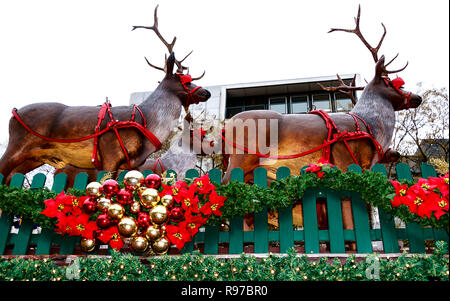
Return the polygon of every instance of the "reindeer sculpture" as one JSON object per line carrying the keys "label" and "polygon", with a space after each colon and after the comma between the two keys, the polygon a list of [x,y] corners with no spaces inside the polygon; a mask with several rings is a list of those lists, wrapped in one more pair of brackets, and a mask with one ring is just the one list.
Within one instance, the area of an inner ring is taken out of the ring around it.
{"label": "reindeer sculpture", "polygon": [[[390,146],[395,123],[395,111],[419,107],[422,97],[403,90],[403,81],[398,78],[391,81],[387,75],[404,70],[408,64],[399,70],[391,71],[387,70],[388,66],[398,55],[393,58],[390,62],[386,63],[384,55],[378,58],[378,52],[386,33],[386,27],[382,24],[384,32],[377,46],[373,47],[365,40],[359,28],[360,16],[360,6],[355,21],[356,25],[355,29],[331,29],[330,32],[342,31],[356,34],[370,51],[375,62],[375,76],[365,87],[358,101],[350,113],[332,113],[328,114],[322,111],[314,111],[309,114],[296,114],[282,115],[273,111],[248,111],[237,114],[225,124],[225,135],[221,135],[225,143],[225,151],[229,159],[227,170],[222,183],[229,183],[231,170],[238,167],[243,169],[245,182],[252,182],[254,169],[260,166],[265,167],[268,171],[268,177],[269,181],[276,179],[276,171],[279,167],[286,166],[291,170],[293,175],[299,175],[301,167],[313,163],[317,163],[320,158],[324,158],[337,167],[345,171],[350,164],[357,163],[364,169],[368,169],[384,157],[385,150]],[[266,146],[266,141],[270,141],[270,127],[256,127],[256,133],[249,133],[244,130],[244,145],[238,145],[236,140],[237,126],[244,124],[248,121],[256,124],[258,120],[265,120],[268,125],[272,119],[278,123],[278,143],[267,148],[269,152],[261,153],[259,139],[263,141],[261,145]],[[351,208],[349,204],[343,204],[344,218],[344,228],[352,227]],[[357,90],[361,88],[343,85],[337,89],[343,91]],[[275,152],[277,156],[269,156]],[[242,154],[242,150],[249,151]]]}
{"label": "reindeer sculpture", "polygon": [[154,12],[154,25],[150,27],[134,26],[133,29],[142,28],[153,30],[168,49],[169,55],[165,60],[164,68],[154,66],[145,58],[150,66],[165,72],[165,75],[154,92],[139,106],[122,106],[112,107],[106,102],[101,108],[92,106],[68,106],[58,103],[38,103],[29,105],[14,111],[9,126],[10,139],[6,150],[0,161],[0,173],[4,175],[8,184],[13,173],[26,173],[46,163],[60,169],[68,165],[83,169],[96,168],[113,172],[119,169],[132,169],[142,165],[149,155],[159,149],[161,145],[168,137],[180,116],[182,106],[187,110],[189,104],[207,101],[211,94],[207,90],[193,84],[191,81],[202,78],[193,78],[188,74],[182,74],[188,68],[182,65],[187,56],[181,61],[176,59],[173,50],[176,38],[169,44],[158,31],[157,6]]}

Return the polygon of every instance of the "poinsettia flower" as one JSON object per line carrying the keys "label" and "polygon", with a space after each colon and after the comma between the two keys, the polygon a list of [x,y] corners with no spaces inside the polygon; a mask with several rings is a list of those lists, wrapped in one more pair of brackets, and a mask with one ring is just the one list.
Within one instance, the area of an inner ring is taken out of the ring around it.
{"label": "poinsettia flower", "polygon": [[392,181],[391,179],[390,183],[394,186],[395,190],[395,196],[391,202],[391,203],[393,207],[397,207],[402,204],[406,204],[408,200],[407,201],[408,197],[406,196],[408,187],[407,184],[401,184],[397,181]]}
{"label": "poinsettia flower", "polygon": [[322,178],[323,177],[325,173],[321,171],[317,172],[317,174],[318,178]]}
{"label": "poinsettia flower", "polygon": [[194,183],[191,185],[195,185],[196,189],[197,189],[198,193],[202,195],[207,194],[211,191],[215,189],[215,187],[211,182],[207,173],[206,175],[205,175],[194,180]]}
{"label": "poinsettia flower", "polygon": [[199,213],[198,203],[199,201],[198,196],[196,196],[197,188],[193,185],[189,185],[188,189],[184,188],[179,191],[178,195],[181,205],[182,208],[186,211],[191,210],[195,213]]}
{"label": "poinsettia flower", "polygon": [[46,206],[46,208],[40,213],[48,217],[56,217],[59,221],[59,219],[64,217],[66,214],[67,208],[65,211],[65,205],[59,202],[54,199],[50,199],[43,201]]}
{"label": "poinsettia flower", "polygon": [[168,195],[172,195],[174,200],[179,203],[182,199],[182,196],[180,196],[179,191],[183,189],[188,187],[188,184],[183,181],[178,181],[173,185],[168,185],[161,183],[163,189],[160,194],[160,196]]}
{"label": "poinsettia flower", "polygon": [[190,233],[187,228],[187,224],[185,221],[181,222],[176,226],[174,225],[166,225],[166,230],[167,236],[171,243],[175,245],[176,245],[177,249],[181,251],[182,248],[184,247],[185,243],[190,241],[191,237]]}
{"label": "poinsettia flower", "polygon": [[423,189],[419,189],[411,190],[411,186],[407,193],[408,198],[406,200],[406,204],[411,212],[415,213],[421,217],[428,216],[426,217],[430,218],[433,211],[439,210],[438,202],[439,198],[439,195],[435,193],[430,193]]}
{"label": "poinsettia flower", "polygon": [[98,226],[97,226],[95,221],[89,221],[89,215],[84,213],[72,219],[72,225],[71,223],[72,231],[69,235],[76,235],[92,239],[93,237],[93,232],[98,229]]}
{"label": "poinsettia flower", "polygon": [[329,161],[322,157],[322,159],[321,157],[318,161],[318,165],[320,166],[329,165],[330,167],[334,167],[334,165],[329,162]]}
{"label": "poinsettia flower", "polygon": [[124,243],[122,238],[116,226],[112,226],[107,229],[102,230],[100,234],[96,237],[105,244],[108,243],[114,250],[119,250],[123,247]]}
{"label": "poinsettia flower", "polygon": [[448,214],[449,206],[449,202],[448,198],[441,198],[438,202],[439,209],[435,211],[435,216],[438,220],[442,215],[447,214]]}
{"label": "poinsettia flower", "polygon": [[204,204],[200,210],[203,214],[208,216],[212,214],[214,214],[217,216],[221,216],[222,214],[223,213],[219,210],[224,204],[225,199],[226,201],[226,197],[218,195],[216,191],[214,190],[210,193],[209,197],[209,201]]}
{"label": "poinsettia flower", "polygon": [[192,211],[188,211],[185,215],[185,220],[187,227],[187,229],[192,237],[196,235],[198,232],[200,227],[204,225],[206,223],[207,219],[202,217],[200,214],[196,215],[192,215]]}
{"label": "poinsettia flower", "polygon": [[66,235],[66,234],[70,235],[72,233],[73,229],[74,222],[75,216],[71,215],[65,216],[67,215],[64,215],[59,218],[58,217],[58,222],[56,225],[56,227],[55,232],[59,233],[62,235]]}
{"label": "poinsettia flower", "polygon": [[305,172],[310,172],[312,173],[320,171],[323,168],[317,164],[311,164],[307,167],[309,168],[306,168]]}
{"label": "poinsettia flower", "polygon": [[430,177],[429,180],[431,183],[437,186],[437,188],[443,197],[447,199],[449,198],[449,176],[448,172],[445,176],[435,177]]}

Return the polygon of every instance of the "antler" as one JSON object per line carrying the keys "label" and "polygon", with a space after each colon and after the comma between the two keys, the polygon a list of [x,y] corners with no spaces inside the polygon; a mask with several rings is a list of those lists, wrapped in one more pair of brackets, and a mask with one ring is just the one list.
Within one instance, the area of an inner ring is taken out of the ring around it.
{"label": "antler", "polygon": [[359,90],[363,90],[365,88],[363,87],[356,87],[356,73],[354,76],[350,84],[350,85],[345,84],[345,83],[339,75],[340,74],[336,74],[340,84],[340,86],[336,87],[326,87],[319,83],[317,83],[323,90],[328,91],[338,91],[348,96],[351,100],[354,106],[356,103],[356,101],[353,94],[353,91]]}
{"label": "antler", "polygon": [[[148,29],[154,31],[155,33],[167,48],[169,53],[172,53],[177,38],[175,36],[170,44],[169,42],[168,42],[164,39],[159,30],[158,25],[157,10],[159,5],[158,4],[155,8],[154,13],[154,22],[153,26],[133,26],[132,30],[138,29],[139,28]],[[175,63],[177,66],[177,72],[181,73],[188,68],[182,65],[182,63],[192,52],[192,51],[186,55],[181,61],[175,59]],[[159,70],[166,71],[166,68],[162,68],[154,65],[149,62],[147,58],[145,58],[147,62],[150,66]]]}
{"label": "antler", "polygon": [[[376,47],[372,47],[367,41],[362,34],[360,30],[360,10],[361,12],[360,5],[358,7],[358,11],[357,16],[355,19],[355,29],[351,29],[331,28],[328,33],[334,32],[337,31],[341,31],[351,33],[353,33],[359,37],[359,38],[363,43],[369,50],[370,51],[375,62],[375,63],[378,62],[378,52],[387,33],[385,25],[381,23],[382,26],[384,31]],[[408,61],[405,66],[403,68],[393,71],[389,71],[385,69],[385,74],[387,74],[399,72],[403,70],[407,67],[408,63]],[[385,65],[385,68],[397,58],[398,54],[390,61],[390,62]]]}

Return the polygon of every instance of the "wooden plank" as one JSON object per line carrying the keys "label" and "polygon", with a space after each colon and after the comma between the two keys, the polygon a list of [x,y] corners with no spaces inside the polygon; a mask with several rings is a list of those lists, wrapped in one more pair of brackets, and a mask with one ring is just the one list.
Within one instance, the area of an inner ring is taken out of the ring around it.
{"label": "wooden plank", "polygon": [[[15,243],[13,248],[12,255],[25,255],[26,253],[31,236],[31,233],[35,224],[31,221],[27,220],[23,220],[20,226],[19,231],[17,238],[17,243]],[[33,178],[30,188],[31,189],[39,188],[45,185],[46,176],[41,173],[37,173]]]}
{"label": "wooden plank", "polygon": [[[194,247],[194,242],[196,241],[194,238],[193,240],[185,244],[183,248],[180,252],[181,254],[190,253],[193,251]],[[197,170],[193,169],[188,169],[190,170],[186,171],[185,177],[188,178],[194,179],[199,177],[199,173]],[[177,174],[173,171],[168,171],[167,174],[168,177],[171,173]],[[196,237],[198,235],[197,233]]]}
{"label": "wooden plank", "polygon": [[83,172],[82,173],[78,173],[75,178],[73,187],[86,187],[88,183],[88,177],[87,173]]}
{"label": "wooden plank", "polygon": [[[255,238],[254,245],[254,253],[267,253],[269,249],[268,230],[268,212],[267,208],[265,208],[259,212],[254,214],[254,235],[255,233],[254,240]],[[267,187],[267,173],[266,169],[262,167],[259,167],[254,170],[254,184],[263,187]]]}
{"label": "wooden plank", "polygon": [[[8,214],[4,212],[3,211],[0,217],[0,255],[3,255],[9,238],[14,216],[12,214]],[[24,180],[24,175],[19,173],[17,173],[12,176],[10,183],[10,187],[22,187]]]}
{"label": "wooden plank", "polygon": [[99,182],[100,182],[101,179],[106,175],[107,171],[99,171],[97,175],[97,177],[96,181]]}
{"label": "wooden plank", "polygon": [[[239,254],[243,252],[244,242],[244,237],[243,224],[244,222],[243,217],[235,217],[230,220],[230,229],[229,250],[229,254]],[[231,182],[236,181],[240,182],[244,182],[244,171],[240,168],[235,168],[231,171],[230,180]]]}
{"label": "wooden plank", "polygon": [[[219,225],[214,225],[216,226],[206,226],[205,229],[205,237],[204,254],[218,254],[219,238]],[[218,169],[214,169],[208,172],[210,180],[217,183],[221,183],[221,171]]]}
{"label": "wooden plank", "polygon": [[123,182],[125,176],[128,172],[128,170],[125,170],[123,171],[118,175],[117,182],[121,183],[122,182]]}
{"label": "wooden plank", "polygon": [[[399,248],[397,235],[395,227],[394,219],[391,215],[386,213],[382,210],[378,208],[380,223],[383,245],[383,249],[385,253],[399,253]],[[381,164],[376,164],[372,167],[372,171],[376,172],[380,172],[385,175],[387,174],[385,166]]]}
{"label": "wooden plank", "polygon": [[345,253],[345,246],[343,230],[343,221],[342,214],[341,201],[340,197],[338,193],[331,190],[326,191],[328,223],[329,230],[330,252],[333,253]]}
{"label": "wooden plank", "polygon": [[143,176],[144,174],[144,178],[148,176],[149,174],[153,174],[153,171],[151,170],[145,170],[143,171],[142,172]]}
{"label": "wooden plank", "polygon": [[[42,230],[38,237],[37,241],[37,245],[35,255],[49,255],[51,248],[54,230],[50,229],[42,229]],[[54,178],[53,187],[52,185],[52,190],[59,194],[62,191],[66,188],[67,182],[67,175],[64,173],[58,173]]]}
{"label": "wooden plank", "polygon": [[[279,210],[278,213],[279,224],[280,240],[280,253],[286,253],[290,248],[294,247],[294,240],[293,217],[293,209],[292,205],[287,207]],[[286,167],[281,167],[277,169],[277,180],[281,180],[290,176],[290,169]]]}
{"label": "wooden plank", "polygon": [[[425,253],[425,244],[423,230],[419,223],[406,223],[406,230],[408,237],[410,249],[410,253]],[[396,165],[397,176],[399,180],[413,180],[410,168],[406,163],[400,163]]]}
{"label": "wooden plank", "polygon": [[318,226],[317,213],[316,198],[318,191],[314,189],[309,190],[305,191],[303,199],[303,215],[304,225],[305,247],[305,254],[315,253],[319,253],[319,233]]}
{"label": "wooden plank", "polygon": [[[372,253],[372,245],[370,237],[370,230],[369,217],[366,203],[362,199],[360,195],[352,192],[348,194],[351,198],[351,202],[353,217],[357,249],[357,253]],[[363,172],[362,171],[360,166],[353,164],[348,167],[348,171],[353,171],[359,173]]]}
{"label": "wooden plank", "polygon": [[3,184],[4,177],[1,173],[0,176],[0,184]]}

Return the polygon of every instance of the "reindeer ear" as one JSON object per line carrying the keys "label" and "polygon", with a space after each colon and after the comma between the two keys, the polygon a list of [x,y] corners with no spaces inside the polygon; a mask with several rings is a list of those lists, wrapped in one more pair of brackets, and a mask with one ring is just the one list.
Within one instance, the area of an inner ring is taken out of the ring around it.
{"label": "reindeer ear", "polygon": [[175,56],[174,52],[171,52],[171,53],[167,59],[166,62],[166,76],[172,76],[175,62]]}
{"label": "reindeer ear", "polygon": [[376,68],[375,79],[380,79],[383,74],[384,74],[386,70],[385,65],[385,57],[383,54],[376,64]]}

